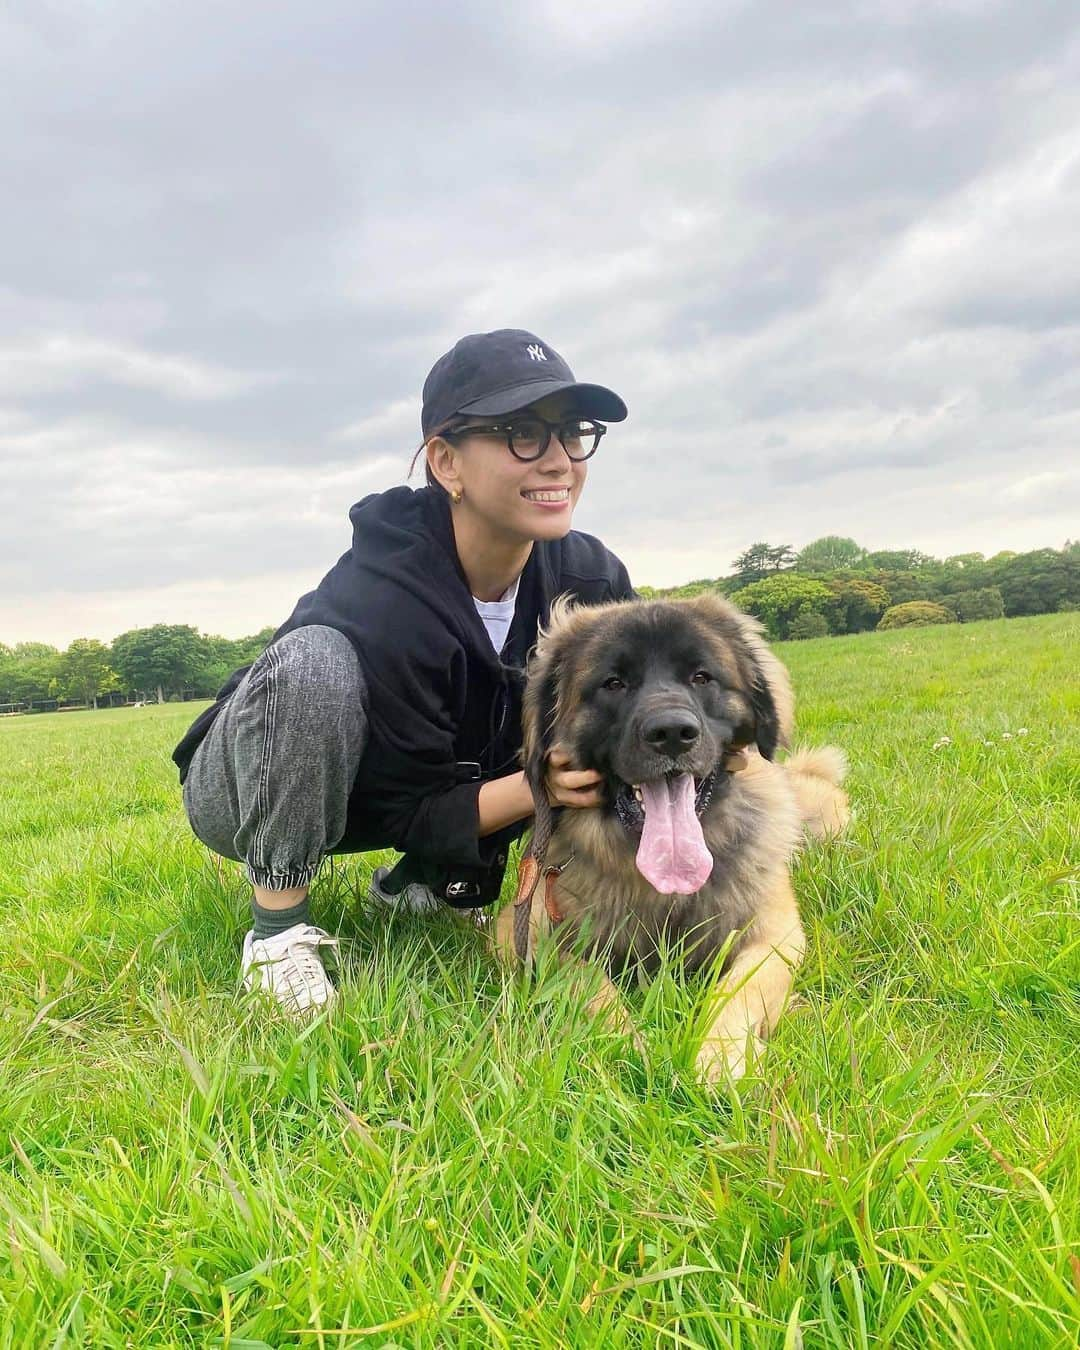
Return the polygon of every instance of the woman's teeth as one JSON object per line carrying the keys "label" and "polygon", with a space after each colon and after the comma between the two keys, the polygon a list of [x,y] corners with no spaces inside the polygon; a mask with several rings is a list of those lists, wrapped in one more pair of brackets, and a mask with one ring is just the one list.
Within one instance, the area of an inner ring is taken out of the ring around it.
{"label": "woman's teeth", "polygon": [[569,497],[569,488],[528,491],[521,493],[525,498],[532,501],[558,503],[567,501]]}

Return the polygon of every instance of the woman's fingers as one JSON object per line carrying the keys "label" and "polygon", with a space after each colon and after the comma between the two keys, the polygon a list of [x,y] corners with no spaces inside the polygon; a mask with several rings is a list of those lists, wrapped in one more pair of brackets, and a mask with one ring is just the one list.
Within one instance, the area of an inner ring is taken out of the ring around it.
{"label": "woman's fingers", "polygon": [[567,790],[557,790],[550,795],[553,805],[583,808],[598,806],[602,801],[602,794],[598,788],[571,791]]}
{"label": "woman's fingers", "polygon": [[602,781],[602,777],[597,771],[583,770],[561,770],[552,775],[553,781],[563,788],[573,791],[598,786]]}
{"label": "woman's fingers", "polygon": [[587,807],[599,805],[602,799],[600,788],[602,783],[601,776],[593,771],[564,771],[550,775],[548,782],[550,796],[554,798],[555,804],[570,806]]}
{"label": "woman's fingers", "polygon": [[594,770],[570,769],[571,758],[561,746],[557,746],[549,753],[546,780],[549,798],[553,805],[587,807],[598,806],[603,799],[600,790],[603,776]]}
{"label": "woman's fingers", "polygon": [[549,779],[557,781],[569,787],[582,787],[599,783],[603,780],[597,771],[572,769],[570,756],[562,747],[557,745],[549,752],[548,761]]}

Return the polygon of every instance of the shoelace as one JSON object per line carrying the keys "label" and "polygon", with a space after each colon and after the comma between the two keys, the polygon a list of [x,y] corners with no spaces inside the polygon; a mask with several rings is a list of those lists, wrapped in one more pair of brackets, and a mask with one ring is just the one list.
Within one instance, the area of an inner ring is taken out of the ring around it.
{"label": "shoelace", "polygon": [[[312,927],[303,935],[292,941],[286,949],[291,963],[284,972],[289,992],[295,997],[301,990],[305,991],[325,980],[326,976],[322,963],[317,954],[318,949],[324,946],[336,949],[339,945],[337,940]],[[301,983],[299,990],[294,979],[298,973]]]}

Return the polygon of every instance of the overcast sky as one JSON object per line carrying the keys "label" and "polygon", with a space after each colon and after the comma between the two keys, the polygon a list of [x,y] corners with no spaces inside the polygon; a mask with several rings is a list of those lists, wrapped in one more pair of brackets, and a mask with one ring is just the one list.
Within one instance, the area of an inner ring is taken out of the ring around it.
{"label": "overcast sky", "polygon": [[348,505],[403,480],[419,435],[419,391],[430,364],[462,334],[506,326],[529,328],[563,353],[580,378],[612,385],[631,408],[598,453],[575,521],[621,555],[637,583],[666,584],[721,573],[754,540],[801,545],[825,533],[851,534],[868,547],[917,547],[936,554],[1061,545],[1080,531],[1080,9],[1074,0],[814,0],[805,4],[588,0],[436,4],[7,0],[0,28],[0,641],[101,637],[160,620],[238,636],[281,621],[349,544]]}

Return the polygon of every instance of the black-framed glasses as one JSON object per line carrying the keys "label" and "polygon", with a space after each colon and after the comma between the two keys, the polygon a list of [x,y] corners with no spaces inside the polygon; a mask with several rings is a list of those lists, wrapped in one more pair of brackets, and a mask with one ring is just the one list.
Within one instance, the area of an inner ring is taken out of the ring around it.
{"label": "black-framed glasses", "polygon": [[528,462],[538,460],[546,453],[554,433],[572,461],[585,461],[593,455],[607,429],[605,425],[595,421],[576,417],[553,423],[532,413],[497,424],[457,427],[441,432],[446,439],[476,435],[497,435],[505,437],[508,449],[519,461]]}

